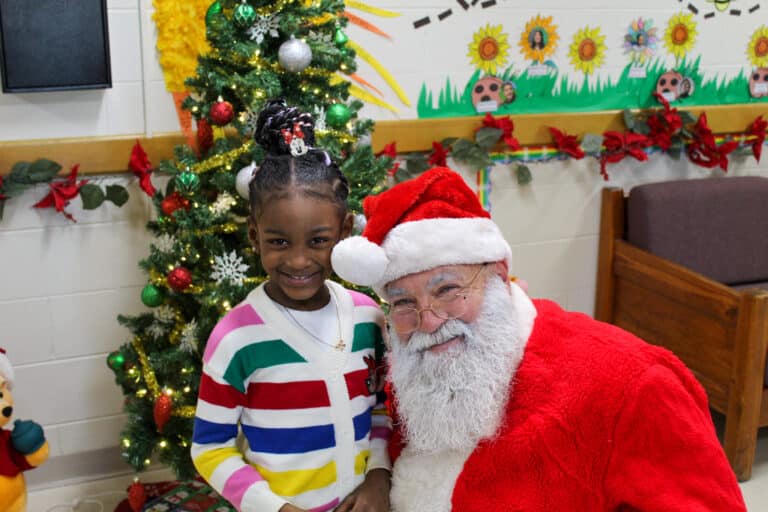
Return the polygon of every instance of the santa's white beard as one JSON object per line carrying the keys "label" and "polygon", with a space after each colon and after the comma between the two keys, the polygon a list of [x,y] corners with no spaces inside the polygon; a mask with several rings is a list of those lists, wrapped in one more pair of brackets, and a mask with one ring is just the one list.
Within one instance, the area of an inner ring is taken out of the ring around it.
{"label": "santa's white beard", "polygon": [[[480,439],[492,437],[499,428],[511,390],[510,382],[523,356],[532,318],[520,325],[521,318],[515,310],[516,303],[505,284],[495,277],[488,280],[482,307],[477,319],[472,325],[456,320],[447,321],[433,334],[414,332],[406,344],[401,343],[396,333],[392,332],[392,350],[390,356],[391,380],[395,390],[396,404],[408,446],[413,450],[427,452],[447,449],[458,450],[472,449]],[[425,349],[450,339],[458,335],[464,335],[464,341],[442,352],[431,352]],[[516,292],[523,293],[515,287]]]}

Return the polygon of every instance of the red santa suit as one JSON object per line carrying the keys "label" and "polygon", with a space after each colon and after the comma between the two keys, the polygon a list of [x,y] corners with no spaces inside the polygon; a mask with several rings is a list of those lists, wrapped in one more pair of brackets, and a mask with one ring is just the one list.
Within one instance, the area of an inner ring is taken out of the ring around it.
{"label": "red santa suit", "polygon": [[746,510],[739,487],[714,431],[704,391],[684,365],[669,351],[650,345],[620,329],[578,313],[566,312],[551,301],[535,300],[536,318],[519,367],[512,379],[506,413],[497,436],[479,443],[471,453],[447,452],[423,454],[404,447],[397,433],[391,444],[394,465],[392,499],[395,512],[588,511],[730,512]]}

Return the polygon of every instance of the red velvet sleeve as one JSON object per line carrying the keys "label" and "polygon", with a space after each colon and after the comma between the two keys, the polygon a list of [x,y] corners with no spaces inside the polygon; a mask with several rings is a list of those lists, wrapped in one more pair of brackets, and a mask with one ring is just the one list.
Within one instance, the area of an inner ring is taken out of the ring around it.
{"label": "red velvet sleeve", "polygon": [[651,367],[632,384],[627,394],[612,437],[613,448],[604,483],[611,510],[682,512],[737,512],[746,510],[741,492],[715,433],[704,391],[687,369],[674,364],[669,366],[657,365]]}

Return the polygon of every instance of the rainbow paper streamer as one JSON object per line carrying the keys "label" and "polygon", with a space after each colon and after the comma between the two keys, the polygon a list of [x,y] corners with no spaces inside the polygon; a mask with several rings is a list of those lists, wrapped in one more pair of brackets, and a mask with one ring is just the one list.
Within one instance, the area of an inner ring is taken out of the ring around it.
{"label": "rainbow paper streamer", "polygon": [[477,195],[483,209],[490,213],[491,211],[491,207],[490,196],[492,188],[490,175],[492,166],[484,168],[477,171]]}

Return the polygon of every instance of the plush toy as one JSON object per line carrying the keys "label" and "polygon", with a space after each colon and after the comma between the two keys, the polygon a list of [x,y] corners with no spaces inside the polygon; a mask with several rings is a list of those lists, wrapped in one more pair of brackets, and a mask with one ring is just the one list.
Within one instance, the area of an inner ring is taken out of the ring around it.
{"label": "plush toy", "polygon": [[4,350],[0,347],[0,511],[7,512],[24,512],[26,508],[26,486],[22,472],[40,465],[48,458],[49,448],[42,427],[34,421],[15,420],[12,430],[4,428],[10,421],[14,403],[11,391],[14,380],[13,369]]}

